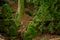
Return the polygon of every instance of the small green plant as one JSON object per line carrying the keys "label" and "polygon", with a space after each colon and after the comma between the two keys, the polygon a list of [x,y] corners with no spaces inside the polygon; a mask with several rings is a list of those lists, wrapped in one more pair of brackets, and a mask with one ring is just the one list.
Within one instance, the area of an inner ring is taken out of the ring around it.
{"label": "small green plant", "polygon": [[0,31],[3,32],[3,35],[6,35],[10,37],[10,40],[12,40],[14,38],[14,40],[15,40],[15,38],[16,38],[18,34],[17,31],[17,27],[15,21],[13,17],[13,15],[12,11],[13,11],[8,4],[4,4],[2,7],[1,13],[0,16]]}

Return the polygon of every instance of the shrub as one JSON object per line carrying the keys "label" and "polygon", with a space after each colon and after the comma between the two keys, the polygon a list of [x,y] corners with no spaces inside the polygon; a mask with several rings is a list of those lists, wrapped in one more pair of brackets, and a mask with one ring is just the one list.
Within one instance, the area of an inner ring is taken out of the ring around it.
{"label": "shrub", "polygon": [[[27,25],[27,30],[26,30],[27,34],[25,33],[24,34],[26,34],[26,35],[23,36],[25,37],[26,40],[30,40],[28,39],[29,36],[32,36],[32,37],[30,37],[32,39],[35,35],[39,33],[51,33],[51,34],[60,34],[59,28],[60,29],[60,8],[59,7],[60,7],[60,0],[39,0],[37,1],[37,0],[33,0],[32,2],[34,3],[34,18],[32,19],[32,22],[29,23],[29,24]],[[29,35],[28,34],[29,34]],[[28,35],[28,36],[27,36]]]}
{"label": "shrub", "polygon": [[[13,38],[15,39],[17,35],[18,34],[17,31],[17,27],[14,20],[12,11],[13,11],[9,6],[8,4],[4,4],[2,7],[1,13],[0,16],[0,29],[1,35],[3,31],[3,35],[6,35],[10,37],[11,39],[10,40],[14,39]],[[15,38],[14,38],[14,37],[15,37]]]}

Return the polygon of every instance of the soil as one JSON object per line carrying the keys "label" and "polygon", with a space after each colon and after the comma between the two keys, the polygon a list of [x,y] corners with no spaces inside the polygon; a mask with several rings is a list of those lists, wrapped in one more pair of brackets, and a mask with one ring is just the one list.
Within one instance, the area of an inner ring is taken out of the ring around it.
{"label": "soil", "polygon": [[60,40],[60,36],[56,35],[46,34],[39,34],[32,39],[34,40],[44,38],[46,38],[50,40]]}
{"label": "soil", "polygon": [[22,16],[22,21],[21,22],[22,24],[19,31],[23,33],[26,29],[27,24],[28,24],[31,19],[32,18],[28,15],[24,13]]}

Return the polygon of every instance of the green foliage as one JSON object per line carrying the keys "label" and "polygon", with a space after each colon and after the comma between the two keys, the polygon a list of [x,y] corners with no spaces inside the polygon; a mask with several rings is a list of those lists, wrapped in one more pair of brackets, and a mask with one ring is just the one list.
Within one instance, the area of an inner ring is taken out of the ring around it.
{"label": "green foliage", "polygon": [[6,17],[5,19],[8,19],[6,18],[11,19],[12,17],[12,9],[8,6],[6,5],[8,4],[4,4],[2,7],[1,14],[3,18]]}
{"label": "green foliage", "polygon": [[[51,33],[51,34],[60,34],[60,31],[59,30],[60,30],[60,8],[59,7],[60,7],[60,0],[39,0],[37,1],[37,0],[33,0],[32,2],[33,2],[34,5],[34,18],[32,19],[32,22],[29,23],[29,24],[27,25],[27,30],[26,30],[27,33],[23,33],[26,34],[26,35],[24,35],[24,36],[26,40],[29,40],[28,37],[32,35],[32,37],[30,37],[32,39],[35,35],[39,33]],[[29,35],[28,35],[29,34]],[[28,36],[27,35],[28,35]]]}
{"label": "green foliage", "polygon": [[26,14],[29,14],[27,15],[32,16],[32,12],[28,9],[25,10]]}
{"label": "green foliage", "polygon": [[[0,31],[4,33],[2,34],[9,36],[10,38],[13,38],[17,36],[17,27],[14,20],[12,11],[13,11],[9,6],[8,4],[4,4],[2,7],[1,13],[0,16]],[[13,39],[9,39],[11,40]]]}
{"label": "green foliage", "polygon": [[[33,38],[37,33],[38,35],[37,29],[38,28],[34,27],[38,25],[32,22],[30,22],[27,26],[27,31],[23,34],[22,38],[23,36],[23,40],[29,40],[27,39],[32,40],[32,36]],[[34,25],[33,26],[33,24],[34,24]],[[28,26],[29,26],[29,27],[28,28]],[[34,29],[33,30],[33,28],[34,28]],[[34,36],[33,37],[33,35],[34,35]],[[27,38],[26,39],[26,37],[27,37]]]}
{"label": "green foliage", "polygon": [[27,3],[31,3],[33,0],[25,0]]}

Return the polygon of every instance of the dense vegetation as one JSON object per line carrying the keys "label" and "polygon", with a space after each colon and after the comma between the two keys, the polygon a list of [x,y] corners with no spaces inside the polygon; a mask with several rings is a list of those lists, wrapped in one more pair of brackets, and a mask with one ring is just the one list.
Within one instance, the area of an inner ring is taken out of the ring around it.
{"label": "dense vegetation", "polygon": [[0,33],[6,36],[9,36],[12,40],[14,36],[15,38],[17,35],[17,27],[13,18],[13,15],[12,10],[9,6],[8,4],[4,4],[2,7],[2,8],[0,16]]}
{"label": "dense vegetation", "polygon": [[[13,11],[8,4],[4,1],[2,1],[4,2],[0,4],[0,6],[2,6],[2,8],[0,12],[0,34],[2,34],[4,36],[8,36],[9,38],[9,40],[16,40],[16,39],[18,35],[18,31],[17,33],[18,27],[19,26],[20,28],[21,23],[21,19],[23,7],[25,10],[25,11],[29,16],[33,17],[32,20],[33,21],[30,21],[27,25],[26,31],[25,32],[21,34],[23,40],[32,40],[32,38],[33,38],[38,34],[47,34],[45,33],[51,34],[55,34],[60,35],[60,0],[18,0],[18,7],[15,17],[13,17]],[[26,7],[26,3],[29,3],[32,7],[33,5],[33,8],[34,12],[30,12],[32,11],[30,10]],[[5,3],[6,3],[6,4],[5,5]],[[3,4],[4,5],[2,5],[2,4]],[[25,4],[25,5],[24,6],[24,4]],[[24,7],[25,7],[26,8],[24,8]],[[33,14],[32,15],[32,13],[33,13]]]}
{"label": "dense vegetation", "polygon": [[23,39],[24,40],[33,40],[31,39],[39,33],[43,34],[44,33],[56,34],[60,34],[60,0],[37,0],[39,1],[35,0],[25,0],[28,2],[33,3],[34,7],[34,16],[33,14],[34,18],[32,20],[27,26],[26,32],[24,32]]}
{"label": "dense vegetation", "polygon": [[[18,9],[17,9],[15,14],[13,12],[12,8],[10,7],[9,2],[15,1],[14,0],[0,0],[1,2],[0,3],[2,4],[0,5],[2,8],[0,12],[0,34],[2,34],[3,36],[8,37],[8,40],[16,40],[17,37],[18,37],[18,33],[17,31],[19,26],[20,27],[20,24],[21,24],[21,13],[22,13],[23,4],[20,5],[20,2],[23,3],[23,1],[18,0]],[[16,1],[16,0],[15,0]],[[15,16],[14,16],[15,15]]]}

